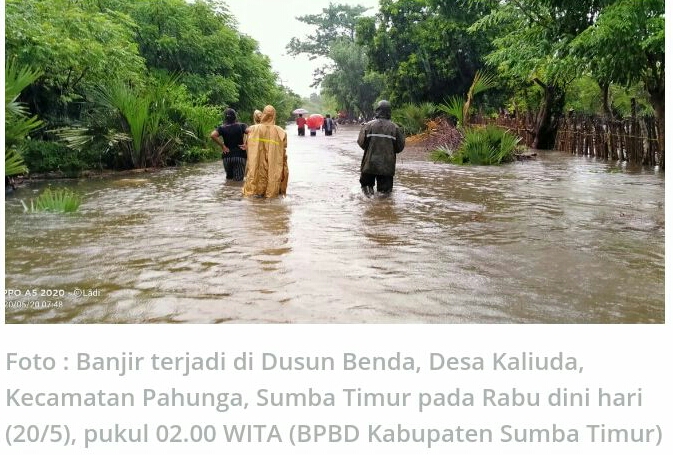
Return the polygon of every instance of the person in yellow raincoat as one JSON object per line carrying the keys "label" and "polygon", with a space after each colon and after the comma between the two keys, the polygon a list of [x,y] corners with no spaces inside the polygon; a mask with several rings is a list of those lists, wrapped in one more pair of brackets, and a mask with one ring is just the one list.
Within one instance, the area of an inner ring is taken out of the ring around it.
{"label": "person in yellow raincoat", "polygon": [[289,174],[287,162],[287,135],[284,129],[275,124],[276,111],[273,106],[267,105],[262,112],[261,123],[248,127],[247,148],[247,162],[243,195],[248,196],[261,196],[269,198],[286,194]]}
{"label": "person in yellow raincoat", "polygon": [[254,124],[258,124],[261,123],[262,113],[261,111],[257,110],[255,110],[253,114],[253,118]]}

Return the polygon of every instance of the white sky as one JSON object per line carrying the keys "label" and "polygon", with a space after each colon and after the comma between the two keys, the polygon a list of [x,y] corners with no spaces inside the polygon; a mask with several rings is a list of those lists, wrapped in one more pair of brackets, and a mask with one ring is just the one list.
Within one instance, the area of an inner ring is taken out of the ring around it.
{"label": "white sky", "polygon": [[[287,56],[285,47],[294,36],[303,39],[306,35],[311,34],[314,28],[295,19],[296,17],[308,14],[318,14],[329,5],[330,0],[224,0],[232,15],[236,17],[239,31],[254,38],[259,44],[260,51],[270,58],[273,70],[278,73],[282,83],[301,96],[306,97],[319,90],[309,87],[313,81],[313,70],[324,63],[324,59],[310,61],[307,56],[301,55],[297,57]],[[331,0],[335,4],[361,5],[371,9],[365,14],[370,15],[378,11],[378,0]]]}

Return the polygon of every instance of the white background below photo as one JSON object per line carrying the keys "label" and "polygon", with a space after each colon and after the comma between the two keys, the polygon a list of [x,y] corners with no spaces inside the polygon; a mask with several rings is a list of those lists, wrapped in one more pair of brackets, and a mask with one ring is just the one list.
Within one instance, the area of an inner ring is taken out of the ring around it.
{"label": "white background below photo", "polygon": [[[213,453],[338,454],[348,453],[377,454],[458,453],[465,454],[671,454],[671,369],[666,357],[666,326],[590,325],[241,325],[31,326],[7,325],[3,328],[2,383],[6,388],[0,411],[4,454],[209,454]],[[60,401],[63,393],[93,394],[94,407],[41,406],[51,392]],[[134,407],[110,406],[122,394],[133,401]],[[67,425],[69,444],[53,443]],[[118,370],[100,370],[103,364],[115,367],[114,358],[121,360]],[[236,431],[242,442],[227,441]],[[305,369],[316,364],[325,366],[324,370]]]}

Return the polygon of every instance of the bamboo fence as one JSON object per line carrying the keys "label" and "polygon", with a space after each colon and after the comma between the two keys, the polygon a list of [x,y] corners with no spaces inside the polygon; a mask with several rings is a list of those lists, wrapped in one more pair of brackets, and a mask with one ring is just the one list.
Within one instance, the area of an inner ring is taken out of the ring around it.
{"label": "bamboo fence", "polygon": [[[609,119],[602,117],[570,114],[559,119],[559,125],[554,149],[573,154],[594,157],[599,159],[627,161],[647,165],[656,165],[659,154],[659,133],[655,119],[651,116],[643,117],[634,116],[622,119]],[[486,118],[478,115],[472,118],[472,124],[493,124],[510,130],[518,135],[527,146],[531,146],[534,138],[532,133],[534,129],[535,117],[531,112],[517,117],[500,116],[496,118]]]}

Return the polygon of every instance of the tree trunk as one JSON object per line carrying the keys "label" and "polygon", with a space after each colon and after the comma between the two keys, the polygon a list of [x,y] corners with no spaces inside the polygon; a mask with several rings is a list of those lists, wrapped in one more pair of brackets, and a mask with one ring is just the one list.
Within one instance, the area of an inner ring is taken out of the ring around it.
{"label": "tree trunk", "polygon": [[[661,170],[664,170],[665,144],[665,81],[663,59],[660,67],[653,67],[651,72],[652,76],[644,78],[645,87],[648,93],[650,102],[654,110],[656,119],[658,134],[658,143],[659,147],[658,164]],[[654,62],[654,58],[649,60]]]}
{"label": "tree trunk", "polygon": [[554,148],[560,118],[565,102],[565,91],[552,84],[547,85],[535,77],[534,81],[543,88],[543,98],[536,120],[535,129],[533,132],[534,140],[533,138],[532,148],[537,149],[549,150]]}
{"label": "tree trunk", "polygon": [[604,116],[610,120],[612,120],[612,116],[613,117],[609,99],[609,91],[610,83],[609,82],[605,83],[600,83],[599,86],[601,91],[602,97],[602,105]]}
{"label": "tree trunk", "polygon": [[658,164],[661,170],[664,170],[665,144],[665,98],[662,89],[661,93],[650,94],[650,100],[654,109],[657,123],[659,152]]}
{"label": "tree trunk", "polygon": [[[603,158],[607,159],[611,156],[612,152],[615,148],[612,143],[613,139],[612,134],[610,134],[609,127],[613,120],[612,110],[611,109],[609,99],[609,92],[610,82],[600,82],[599,85],[601,91],[602,97],[602,107],[603,111],[608,127],[607,135],[603,150],[600,151],[603,153]],[[621,152],[618,151],[618,155],[621,160]]]}

